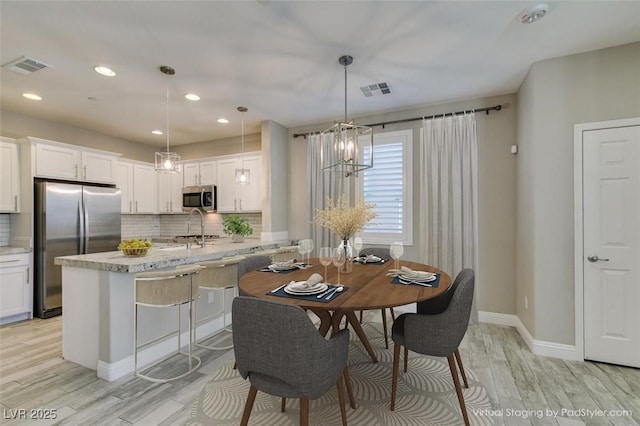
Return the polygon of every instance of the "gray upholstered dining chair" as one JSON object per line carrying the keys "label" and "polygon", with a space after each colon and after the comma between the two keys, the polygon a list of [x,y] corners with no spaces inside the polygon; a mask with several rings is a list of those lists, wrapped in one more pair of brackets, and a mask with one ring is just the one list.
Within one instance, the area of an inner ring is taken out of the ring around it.
{"label": "gray upholstered dining chair", "polygon": [[342,379],[347,363],[349,336],[348,330],[341,330],[328,340],[322,337],[305,312],[298,306],[284,302],[240,296],[234,299],[232,308],[233,322],[233,339],[237,368],[243,378],[248,378],[251,384],[240,425],[247,425],[256,395],[258,390],[283,398],[300,398],[300,425],[308,426],[309,408],[309,401],[321,397],[333,384],[337,385],[338,395],[343,425],[346,425],[346,412]]}
{"label": "gray upholstered dining chair", "polygon": [[[434,298],[423,301],[417,303],[417,313],[424,315],[437,315],[443,313],[450,304],[452,297],[461,281],[467,277],[467,273],[464,274],[460,273],[446,292]],[[456,348],[454,355],[456,359],[457,363],[465,388],[468,388],[468,382],[460,354],[458,349]],[[404,372],[406,373],[408,369],[408,349],[405,345],[404,350]]]}
{"label": "gray upholstered dining chair", "polygon": [[391,402],[390,409],[395,410],[400,351],[401,345],[415,352],[427,355],[446,357],[449,365],[465,425],[469,426],[469,420],[458,376],[454,354],[457,350],[466,332],[470,316],[474,290],[474,272],[470,269],[464,269],[456,278],[457,286],[452,295],[447,307],[442,313],[435,315],[411,314],[403,314],[395,320],[392,329],[392,338],[394,342],[394,347]]}
{"label": "gray upholstered dining chair", "polygon": [[265,255],[255,254],[248,254],[242,256],[246,257],[238,263],[238,278],[242,277],[245,274],[253,270],[256,270],[271,265],[272,261],[271,257]]}
{"label": "gray upholstered dining chair", "polygon": [[[390,259],[390,249],[387,247],[371,247],[367,248],[363,248],[360,252],[361,256],[373,255],[379,257],[383,259]],[[390,348],[389,347],[388,342],[388,333],[387,320],[385,308],[380,309],[382,317],[385,345],[386,349]],[[395,313],[393,308],[389,308],[392,320],[395,321]],[[362,323],[363,317],[363,311],[360,311],[360,323]]]}

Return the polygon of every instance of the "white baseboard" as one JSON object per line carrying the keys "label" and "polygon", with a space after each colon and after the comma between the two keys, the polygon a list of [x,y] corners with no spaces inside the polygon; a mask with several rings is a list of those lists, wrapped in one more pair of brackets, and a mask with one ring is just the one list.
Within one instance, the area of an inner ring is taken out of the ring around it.
{"label": "white baseboard", "polygon": [[[147,366],[177,351],[178,341],[177,334],[166,339],[146,347],[138,352],[138,362],[139,370],[143,369]],[[134,372],[134,356],[131,355],[123,359],[113,363],[109,363],[99,360],[96,368],[98,377],[107,381],[113,381],[125,376]],[[212,335],[222,330],[223,326],[222,316],[205,322],[196,327],[196,340]],[[188,344],[188,332],[184,331],[180,337],[184,352],[184,346]],[[231,313],[226,314],[226,325],[231,324]]]}
{"label": "white baseboard", "polygon": [[544,341],[534,339],[530,332],[522,322],[519,317],[515,315],[480,311],[479,314],[479,321],[487,323],[515,327],[533,354],[567,360],[582,360],[579,356],[575,346]]}

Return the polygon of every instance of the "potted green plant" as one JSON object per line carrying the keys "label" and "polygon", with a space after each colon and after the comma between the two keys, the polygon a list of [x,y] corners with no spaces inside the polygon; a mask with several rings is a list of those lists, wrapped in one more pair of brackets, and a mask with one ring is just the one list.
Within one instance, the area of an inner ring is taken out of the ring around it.
{"label": "potted green plant", "polygon": [[245,237],[251,235],[253,232],[253,230],[249,223],[247,219],[244,218],[237,215],[226,215],[223,219],[223,232],[228,235],[231,235],[233,242],[243,242]]}

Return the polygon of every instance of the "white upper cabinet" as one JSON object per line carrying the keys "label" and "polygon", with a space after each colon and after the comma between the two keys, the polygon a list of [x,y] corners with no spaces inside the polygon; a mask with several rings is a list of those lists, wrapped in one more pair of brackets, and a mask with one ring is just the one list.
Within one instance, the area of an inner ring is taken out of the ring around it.
{"label": "white upper cabinet", "polygon": [[[261,188],[262,176],[261,155],[245,155],[243,159],[239,156],[221,159],[218,160],[218,172],[217,185],[218,205],[217,211],[222,213],[227,212],[256,212],[262,210],[262,199]],[[240,184],[235,182],[235,170],[242,167],[250,171],[250,182],[245,184]]]}
{"label": "white upper cabinet", "polygon": [[217,180],[217,165],[215,160],[207,160],[203,161],[196,161],[188,162],[183,164],[184,186],[211,185],[215,185]]}
{"label": "white upper cabinet", "polygon": [[179,173],[158,173],[158,213],[182,213],[182,198],[183,172]]}
{"label": "white upper cabinet", "polygon": [[16,213],[20,212],[20,176],[19,147],[13,139],[5,138],[0,138],[0,213]]}
{"label": "white upper cabinet", "polygon": [[146,214],[152,214],[157,213],[157,177],[153,165],[145,163],[132,162],[124,160],[119,160],[117,167],[117,187],[121,189],[121,213]]}
{"label": "white upper cabinet", "polygon": [[29,138],[35,145],[35,176],[40,177],[103,183],[116,183],[118,154],[84,148],[36,138]]}

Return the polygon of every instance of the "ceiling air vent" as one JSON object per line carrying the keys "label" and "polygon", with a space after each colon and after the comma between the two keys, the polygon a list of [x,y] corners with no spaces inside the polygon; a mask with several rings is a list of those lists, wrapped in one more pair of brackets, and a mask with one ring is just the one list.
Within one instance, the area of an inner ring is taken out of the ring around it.
{"label": "ceiling air vent", "polygon": [[385,81],[381,83],[373,84],[365,86],[359,87],[363,93],[365,97],[369,97],[377,95],[385,95],[391,93],[390,86]]}
{"label": "ceiling air vent", "polygon": [[4,65],[2,67],[24,75],[28,75],[32,73],[48,67],[48,65],[31,58],[23,56],[15,60]]}

